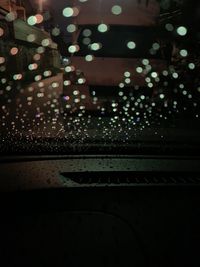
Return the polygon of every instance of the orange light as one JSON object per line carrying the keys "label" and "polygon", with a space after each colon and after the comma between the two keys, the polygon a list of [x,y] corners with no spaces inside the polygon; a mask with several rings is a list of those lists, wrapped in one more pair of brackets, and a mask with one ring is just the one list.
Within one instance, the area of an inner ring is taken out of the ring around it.
{"label": "orange light", "polygon": [[0,37],[3,36],[4,32],[4,31],[1,27],[0,29]]}
{"label": "orange light", "polygon": [[38,14],[34,17],[36,17],[37,23],[38,24],[42,23],[44,19],[42,15],[40,14]]}
{"label": "orange light", "polygon": [[41,55],[39,54],[35,54],[33,57],[33,58],[35,61],[39,61],[41,59]]}
{"label": "orange light", "polygon": [[11,47],[10,54],[14,56],[18,53],[18,48],[14,47],[12,49]]}
{"label": "orange light", "polygon": [[4,57],[0,57],[0,64],[6,63],[5,62],[5,58]]}

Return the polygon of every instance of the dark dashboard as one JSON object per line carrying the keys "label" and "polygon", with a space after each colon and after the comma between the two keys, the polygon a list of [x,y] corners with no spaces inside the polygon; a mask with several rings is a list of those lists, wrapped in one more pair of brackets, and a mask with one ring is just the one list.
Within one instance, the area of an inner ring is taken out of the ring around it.
{"label": "dark dashboard", "polygon": [[199,259],[198,246],[200,238],[200,232],[199,228],[200,218],[199,200],[200,170],[198,157],[169,157],[113,156],[93,156],[30,157],[22,158],[14,162],[14,159],[1,161],[0,169],[1,173],[1,192],[0,196],[1,224],[0,231],[1,261],[4,262],[3,266],[107,266],[199,266]]}

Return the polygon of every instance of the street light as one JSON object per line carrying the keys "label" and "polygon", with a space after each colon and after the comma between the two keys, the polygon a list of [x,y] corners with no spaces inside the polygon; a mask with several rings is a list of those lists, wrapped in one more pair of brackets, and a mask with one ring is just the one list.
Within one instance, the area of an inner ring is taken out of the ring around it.
{"label": "street light", "polygon": [[38,10],[41,15],[43,12],[43,4],[45,0],[38,0]]}
{"label": "street light", "polygon": [[[38,13],[43,16],[44,8],[44,4],[45,0],[38,0]],[[44,27],[41,23],[40,26],[41,30],[44,30]]]}

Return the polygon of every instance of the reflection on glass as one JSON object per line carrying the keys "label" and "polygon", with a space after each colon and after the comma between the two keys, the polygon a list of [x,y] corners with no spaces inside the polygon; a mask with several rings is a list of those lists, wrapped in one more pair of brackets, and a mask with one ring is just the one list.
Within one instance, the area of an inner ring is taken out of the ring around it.
{"label": "reflection on glass", "polygon": [[159,142],[168,141],[188,143],[193,142],[198,142],[199,126],[200,82],[199,74],[200,68],[200,22],[199,11],[200,3],[188,0],[182,1],[171,0],[167,1],[143,0],[122,1],[92,0],[60,1],[44,1],[42,10],[32,1],[16,1],[12,3],[5,1],[0,1],[0,133],[2,150],[12,144],[12,148],[17,152],[20,147],[20,142],[30,143],[36,140],[50,139],[58,142],[62,139],[65,145],[70,144],[99,143],[112,145],[116,142],[126,144],[133,142]]}

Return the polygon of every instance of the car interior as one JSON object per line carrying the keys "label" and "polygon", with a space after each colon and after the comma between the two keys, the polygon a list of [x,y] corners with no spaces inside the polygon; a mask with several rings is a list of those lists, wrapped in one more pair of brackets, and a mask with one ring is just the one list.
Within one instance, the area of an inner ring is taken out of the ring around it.
{"label": "car interior", "polygon": [[80,267],[85,266],[106,267],[139,267],[143,266],[164,267],[199,267],[200,217],[200,60],[200,2],[193,0],[49,0],[0,0],[0,266],[7,267]]}

